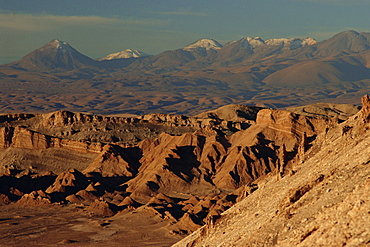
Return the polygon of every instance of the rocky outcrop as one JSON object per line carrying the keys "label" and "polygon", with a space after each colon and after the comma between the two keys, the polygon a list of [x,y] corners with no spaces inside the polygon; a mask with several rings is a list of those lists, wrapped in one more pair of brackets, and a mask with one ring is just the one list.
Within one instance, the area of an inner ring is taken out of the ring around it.
{"label": "rocky outcrop", "polygon": [[95,215],[102,216],[113,216],[115,213],[113,209],[111,204],[105,201],[96,200],[88,206],[87,209],[89,212]]}
{"label": "rocky outcrop", "polygon": [[278,158],[274,146],[255,145],[250,147],[242,147],[238,146],[230,148],[222,163],[217,166],[216,174],[214,176],[213,183],[222,189],[230,191],[234,190],[244,185],[251,183],[258,178],[276,170]]}
{"label": "rocky outcrop", "polygon": [[[59,111],[47,114],[42,114],[42,121],[40,122],[40,126],[47,127],[70,126],[71,125],[83,124],[95,122],[113,122],[124,121],[125,118],[111,117],[96,115],[87,114],[81,113],[77,113],[66,111]],[[129,122],[131,120],[129,120],[125,122]]]}
{"label": "rocky outcrop", "polygon": [[339,122],[335,119],[317,118],[300,115],[286,111],[279,110],[263,109],[258,113],[256,121],[256,125],[264,129],[261,132],[266,140],[273,140],[277,145],[282,146],[284,143],[288,152],[294,150],[298,146],[304,135],[305,135],[309,138],[311,138],[322,132],[327,128],[334,126]]}
{"label": "rocky outcrop", "polygon": [[103,177],[120,176],[124,176],[128,178],[132,177],[137,174],[138,159],[140,156],[140,152],[139,154],[137,149],[135,153],[135,148],[121,148],[117,146],[105,145],[102,151],[99,155],[82,173],[100,173]]}
{"label": "rocky outcrop", "polygon": [[[260,177],[272,172],[276,172],[282,175],[291,168],[291,164],[302,158],[309,147],[309,142],[326,129],[336,124],[335,120],[324,118],[316,118],[298,115],[287,111],[265,109],[258,111],[256,124],[245,130],[237,132],[229,138],[222,137],[216,134],[209,136],[203,136],[195,133],[178,136],[163,134],[157,139],[151,141],[147,140],[139,144],[144,156],[140,161],[141,165],[138,171],[138,175],[127,183],[129,192],[135,197],[140,195],[144,197],[136,200],[143,200],[146,195],[148,200],[150,196],[158,192],[167,193],[176,193],[180,191],[195,194],[201,187],[203,191],[221,190],[232,191],[244,185],[249,184]],[[171,190],[166,189],[170,185]],[[197,189],[192,189],[195,185]]]}
{"label": "rocky outcrop", "polygon": [[238,122],[255,121],[258,112],[263,109],[262,107],[258,107],[243,105],[237,105],[233,104],[231,105],[227,105],[214,110],[199,114],[195,117],[202,118],[207,118],[223,120],[227,121]]}
{"label": "rocky outcrop", "polygon": [[[219,116],[211,113],[198,115],[194,117],[189,117],[182,115],[160,114],[151,114],[142,116],[140,122],[146,122],[154,124],[158,124],[167,125],[173,127],[188,127],[196,129],[213,130],[238,130],[245,129],[250,126],[250,124],[254,122],[257,109],[253,116],[253,114],[246,116],[246,113],[236,110],[232,115],[240,114],[240,117],[231,117],[225,114]],[[241,116],[245,116],[245,118]]]}
{"label": "rocky outcrop", "polygon": [[251,246],[312,246],[316,245],[331,246],[351,245],[356,246],[366,246],[370,241],[366,223],[370,218],[368,212],[370,203],[369,199],[369,142],[368,121],[370,114],[370,101],[367,95],[362,98],[363,106],[361,111],[346,121],[320,133],[312,144],[304,163],[296,162],[294,172],[281,179],[274,176],[267,176],[254,181],[258,189],[244,198],[231,208],[220,215],[219,219],[210,222],[174,246],[242,246],[246,245]]}
{"label": "rocky outcrop", "polygon": [[50,147],[51,139],[48,137],[42,134],[31,131],[25,128],[19,127],[4,127],[0,129],[0,148],[16,147],[19,148],[34,149],[43,150]]}
{"label": "rocky outcrop", "polygon": [[364,95],[361,100],[362,104],[362,108],[360,112],[360,115],[364,123],[369,123],[370,121],[370,99],[369,95]]}
{"label": "rocky outcrop", "polygon": [[100,152],[102,149],[102,145],[99,143],[91,143],[75,141],[67,139],[56,138],[33,131],[25,128],[19,127],[2,127],[0,130],[0,148],[4,149],[9,147],[29,149],[38,150],[43,150],[54,147],[60,148],[64,148],[77,151],[86,152]]}
{"label": "rocky outcrop", "polygon": [[[206,137],[193,134],[186,134],[179,136],[171,136],[167,134],[162,134],[159,138],[151,141],[147,140],[139,144],[144,154],[140,161],[141,165],[138,171],[138,175],[127,183],[128,187],[127,191],[132,192],[132,197],[139,201],[144,200],[143,202],[147,201],[151,195],[159,192],[166,193],[173,195],[180,192],[185,193],[192,191],[196,194],[195,187],[210,191],[216,188],[213,185],[205,180],[199,168],[202,154]],[[147,199],[134,197],[139,195],[148,197]]]}
{"label": "rocky outcrop", "polygon": [[13,128],[5,127],[1,128],[0,129],[0,148],[4,149],[5,148],[9,147],[12,141],[12,138],[14,130]]}
{"label": "rocky outcrop", "polygon": [[33,114],[25,114],[19,113],[21,114],[10,114],[0,115],[0,123],[9,123],[15,121],[20,121],[30,119],[35,117],[37,115]]}
{"label": "rocky outcrop", "polygon": [[[133,211],[151,215],[169,223],[168,228],[175,234],[188,234],[205,224],[215,224],[221,218],[223,213],[238,201],[242,201],[260,188],[258,183],[271,175],[278,180],[283,180],[296,172],[296,167],[306,159],[307,154],[312,155],[319,149],[310,148],[320,139],[320,133],[325,133],[338,123],[337,119],[304,116],[286,111],[267,109],[254,109],[250,116],[236,110],[241,109],[239,105],[230,113],[227,106],[218,113],[204,118],[164,114],[155,114],[134,118],[107,117],[63,111],[31,117],[20,122],[16,120],[0,127],[0,147],[4,154],[17,151],[19,156],[28,155],[29,159],[10,160],[8,165],[4,165],[8,187],[1,187],[2,202],[17,201],[27,204],[36,204],[40,202],[76,204],[94,215],[106,216]],[[31,163],[35,155],[52,157],[50,167],[53,168],[54,160],[61,159],[54,167],[61,166],[57,177],[51,176],[47,183],[40,182],[37,186],[35,172],[45,163],[37,162]],[[354,128],[347,123],[341,134],[349,137]],[[130,145],[122,139],[125,135],[137,138]],[[69,162],[79,165],[77,169],[71,169]],[[25,168],[24,162],[30,162],[29,167]],[[139,142],[139,138],[147,138]],[[92,142],[93,137],[98,141]]]}
{"label": "rocky outcrop", "polygon": [[44,191],[40,190],[36,191],[32,191],[31,193],[23,195],[17,202],[18,204],[27,205],[35,205],[39,206],[40,205],[51,204],[52,202],[50,195],[46,194]]}
{"label": "rocky outcrop", "polygon": [[89,205],[90,204],[96,200],[100,198],[94,194],[94,192],[89,191],[85,190],[81,190],[74,194],[69,195],[64,199],[72,203],[82,204],[81,203]]}
{"label": "rocky outcrop", "polygon": [[305,105],[307,106],[290,107],[285,110],[290,111],[297,114],[302,115],[314,117],[337,118],[341,121],[345,121],[346,120],[350,117],[356,114],[361,108],[360,106],[356,105],[344,104],[322,103],[315,103],[317,104]]}
{"label": "rocky outcrop", "polygon": [[80,172],[78,170],[72,169],[71,170],[65,173],[63,173],[59,174],[54,183],[48,187],[45,191],[47,193],[51,195],[52,196],[54,200],[58,201],[62,200],[67,196],[75,193],[80,190],[85,189],[89,183],[87,178]]}

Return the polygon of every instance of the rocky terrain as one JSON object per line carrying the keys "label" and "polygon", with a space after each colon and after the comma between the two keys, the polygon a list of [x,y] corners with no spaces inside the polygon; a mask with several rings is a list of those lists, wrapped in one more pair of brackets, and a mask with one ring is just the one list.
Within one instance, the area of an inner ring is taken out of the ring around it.
{"label": "rocky terrain", "polygon": [[362,98],[363,107],[361,111],[342,123],[319,134],[313,142],[311,147],[293,164],[290,172],[282,176],[271,173],[267,176],[254,182],[258,189],[218,217],[210,221],[191,235],[173,246],[368,246],[370,242],[370,229],[369,225],[370,215],[369,189],[370,183],[369,154],[369,129],[370,99],[367,95]]}
{"label": "rocky terrain", "polygon": [[370,246],[369,213],[369,138],[370,100],[368,96],[370,75],[370,33],[345,31],[319,43],[311,38],[264,39],[247,37],[223,45],[213,39],[201,39],[183,48],[163,52],[153,56],[129,49],[95,60],[83,55],[66,42],[55,39],[19,60],[0,67],[0,239],[3,246],[118,246],[317,246]]}
{"label": "rocky terrain", "polygon": [[[294,244],[304,240],[311,241],[313,234],[332,235],[318,227],[321,221],[345,199],[350,203],[362,200],[358,205],[360,214],[352,213],[347,217],[358,217],[356,235],[347,235],[348,240],[358,241],[350,236],[362,235],[363,244],[369,240],[366,234],[366,198],[361,198],[366,188],[366,151],[366,132],[370,110],[369,98],[364,96],[362,110],[358,113],[359,107],[330,104],[310,106],[301,109],[307,114],[299,114],[294,111],[278,110],[240,105],[230,105],[192,117],[183,115],[155,114],[128,117],[108,116],[60,111],[43,114],[6,114],[0,116],[0,222],[1,226],[0,236],[7,245],[18,246],[31,246],[68,244],[72,246],[115,246],[119,243],[128,246],[168,246],[195,232],[177,246],[229,245]],[[338,218],[339,225],[352,222],[350,218]],[[341,210],[347,213],[351,205],[343,201]],[[343,238],[333,238],[333,246]],[[353,234],[352,225],[348,227],[348,234]],[[331,197],[320,197],[324,192]]]}

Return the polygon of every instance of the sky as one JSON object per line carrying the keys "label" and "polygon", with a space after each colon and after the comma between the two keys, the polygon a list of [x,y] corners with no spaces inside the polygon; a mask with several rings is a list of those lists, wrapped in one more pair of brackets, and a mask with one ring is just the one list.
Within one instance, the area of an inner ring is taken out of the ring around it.
{"label": "sky", "polygon": [[80,52],[94,59],[99,58],[111,53],[129,49],[137,49],[149,54],[156,55],[163,51],[181,48],[201,38],[212,38],[223,44],[229,41],[236,40],[246,37],[260,37],[264,40],[274,38],[312,37],[319,41],[327,39],[340,32],[348,30],[354,30],[360,32],[370,32],[370,0],[0,0],[0,64],[16,61],[32,51],[41,47],[45,44],[54,39],[65,41]]}

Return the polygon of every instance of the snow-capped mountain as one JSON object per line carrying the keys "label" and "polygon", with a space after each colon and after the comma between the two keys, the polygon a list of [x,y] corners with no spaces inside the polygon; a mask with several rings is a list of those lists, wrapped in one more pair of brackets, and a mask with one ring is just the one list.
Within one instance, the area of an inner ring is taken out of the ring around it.
{"label": "snow-capped mountain", "polygon": [[[169,71],[183,69],[192,69],[212,67],[221,67],[241,64],[256,63],[269,60],[271,62],[280,61],[283,59],[303,59],[317,57],[323,57],[345,53],[350,54],[363,51],[368,50],[370,46],[370,38],[369,33],[358,33],[354,31],[347,31],[337,34],[332,38],[325,41],[318,42],[312,38],[290,38],[270,39],[264,40],[259,37],[245,37],[239,40],[222,45],[214,39],[201,39],[183,48],[173,50],[169,50],[153,56],[148,56],[143,52],[136,50],[127,49],[123,51],[110,54],[96,61],[80,53],[72,47],[66,42],[55,39],[27,55],[20,60],[9,64],[15,68],[22,68],[31,71],[40,71],[71,70],[88,67],[101,68],[121,68],[129,66],[131,70],[154,69],[162,71]],[[139,59],[118,59],[120,58],[141,58]]]}
{"label": "snow-capped mountain", "polygon": [[70,46],[67,42],[56,39],[54,39],[41,48],[40,49],[41,51],[48,50],[54,50],[64,52],[73,52],[74,49]]}
{"label": "snow-capped mountain", "polygon": [[265,41],[265,44],[268,45],[282,45],[290,47],[292,49],[298,49],[296,48],[312,45],[317,43],[317,41],[312,38],[308,37],[304,39],[298,38],[288,38],[270,39]]}
{"label": "snow-capped mountain", "polygon": [[261,46],[265,44],[265,41],[263,40],[259,37],[251,38],[253,37],[246,37],[245,39],[249,44],[251,46],[254,48]]}
{"label": "snow-capped mountain", "polygon": [[195,42],[183,48],[183,50],[189,51],[200,48],[203,48],[207,50],[217,50],[222,48],[222,46],[220,43],[213,39],[200,39]]}
{"label": "snow-capped mountain", "polygon": [[240,40],[236,41],[232,41],[227,44],[228,45],[234,44],[238,42],[240,43],[241,47],[246,48],[252,49],[265,46],[279,46],[283,45],[285,47],[289,47],[291,50],[306,46],[308,46],[316,44],[318,42],[314,39],[309,37],[304,39],[298,38],[285,38],[273,39],[269,39],[265,41],[259,37],[245,37]]}
{"label": "snow-capped mountain", "polygon": [[236,41],[232,41],[228,42],[225,46],[233,45],[234,43],[234,46],[237,42],[238,44],[241,48],[251,49],[249,48],[255,48],[260,46],[265,45],[265,41],[263,40],[259,37],[251,38],[253,37],[245,37],[241,39]]}
{"label": "snow-capped mountain", "polygon": [[138,58],[147,56],[149,55],[143,52],[138,50],[127,49],[116,53],[113,53],[99,59],[97,60],[100,61],[108,60],[119,59],[134,58]]}

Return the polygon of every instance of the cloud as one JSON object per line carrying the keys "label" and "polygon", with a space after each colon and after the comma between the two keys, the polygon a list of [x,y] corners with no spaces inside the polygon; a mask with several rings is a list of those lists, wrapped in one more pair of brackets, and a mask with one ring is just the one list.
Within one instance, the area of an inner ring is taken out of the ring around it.
{"label": "cloud", "polygon": [[201,16],[205,17],[209,15],[205,13],[194,12],[183,10],[182,11],[178,11],[164,12],[160,12],[160,14],[165,15],[176,15],[193,16]]}
{"label": "cloud", "polygon": [[48,31],[60,27],[92,26],[96,25],[103,26],[111,25],[118,26],[162,26],[169,24],[165,21],[152,19],[126,19],[110,18],[95,16],[66,16],[44,15],[17,14],[11,13],[0,13],[0,28],[13,31],[40,32]]}
{"label": "cloud", "polygon": [[324,3],[322,4],[340,5],[370,5],[370,1],[368,0],[350,0],[352,1],[346,0],[292,0],[295,1],[311,2]]}
{"label": "cloud", "polygon": [[31,51],[40,47],[45,43],[56,38],[67,41],[83,54],[91,55],[96,58],[103,52],[107,52],[134,47],[135,48],[139,40],[148,41],[154,34],[161,35],[160,31],[170,24],[167,20],[131,18],[120,19],[119,17],[81,16],[60,16],[44,14],[4,13],[6,11],[0,11],[0,31],[1,35],[0,44],[0,64],[12,61],[14,56],[20,58]]}

